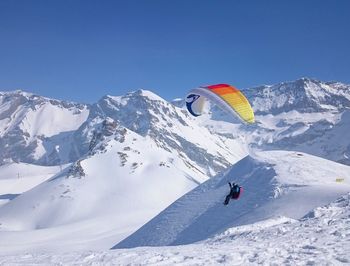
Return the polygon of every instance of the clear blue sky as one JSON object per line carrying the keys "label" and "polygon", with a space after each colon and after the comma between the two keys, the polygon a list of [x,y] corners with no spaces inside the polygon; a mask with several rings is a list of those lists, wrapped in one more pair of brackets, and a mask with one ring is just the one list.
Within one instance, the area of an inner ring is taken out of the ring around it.
{"label": "clear blue sky", "polygon": [[350,83],[350,1],[324,0],[256,1],[242,0],[125,0],[121,1],[75,0],[0,0],[0,91],[21,89],[49,97],[75,101],[93,103],[105,94],[118,95],[141,88],[151,90],[167,100],[184,96],[189,89],[202,85],[220,83],[229,83],[241,88],[292,80],[305,76],[327,81],[332,80]]}

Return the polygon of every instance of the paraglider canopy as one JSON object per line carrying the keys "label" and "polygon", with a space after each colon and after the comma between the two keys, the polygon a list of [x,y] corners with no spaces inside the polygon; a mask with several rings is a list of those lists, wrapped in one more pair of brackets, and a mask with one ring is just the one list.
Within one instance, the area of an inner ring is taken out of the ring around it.
{"label": "paraglider canopy", "polygon": [[186,98],[186,105],[189,112],[194,116],[198,116],[202,114],[203,107],[206,100],[211,101],[223,110],[234,115],[244,122],[250,124],[255,122],[254,113],[252,108],[249,102],[242,92],[236,88],[227,84],[217,84],[215,85],[205,86],[194,89],[190,91]]}

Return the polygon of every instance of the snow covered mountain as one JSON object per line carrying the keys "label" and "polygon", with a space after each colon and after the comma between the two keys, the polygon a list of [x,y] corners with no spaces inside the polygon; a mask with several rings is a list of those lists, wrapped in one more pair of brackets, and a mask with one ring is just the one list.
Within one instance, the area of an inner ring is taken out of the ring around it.
{"label": "snow covered mountain", "polygon": [[55,100],[28,93],[21,91],[14,91],[12,92],[0,92],[0,164],[7,163],[13,161],[18,162],[33,163],[43,165],[58,165],[77,160],[82,154],[76,154],[74,148],[77,144],[73,141],[72,137],[74,133],[81,125],[85,121],[89,114],[89,109],[87,105]]}
{"label": "snow covered mountain", "polygon": [[259,115],[264,114],[272,114],[274,115],[295,110],[302,113],[312,113],[330,111],[340,112],[343,111],[350,106],[350,97],[349,86],[338,82],[324,82],[312,79],[304,78],[291,82],[285,82],[270,86],[263,86],[252,88],[245,90],[246,95],[251,99],[253,104],[255,113]]}
{"label": "snow covered mountain", "polygon": [[20,91],[0,93],[0,146],[1,150],[0,157],[2,164],[13,161],[46,165],[57,165],[74,162],[87,155],[106,136],[113,135],[117,130],[121,135],[124,130],[130,130],[143,137],[149,137],[156,145],[169,152],[178,154],[187,163],[189,167],[196,168],[204,174],[211,176],[222,170],[241,158],[246,152],[241,140],[229,140],[224,143],[222,139],[212,135],[207,129],[199,127],[186,111],[176,107],[149,91],[139,90],[120,97],[106,96],[93,105],[83,105],[48,99]]}
{"label": "snow covered mountain", "polygon": [[339,162],[350,165],[350,140],[347,136],[350,129],[350,86],[336,82],[323,82],[304,78],[293,82],[289,82],[271,86],[264,86],[247,90],[247,95],[251,98],[259,123],[259,128],[253,132],[254,136],[252,142],[257,146],[263,149],[278,149],[302,151],[318,156]]}
{"label": "snow covered mountain", "polygon": [[[104,96],[96,104],[86,105],[54,100],[19,91],[0,93],[0,253],[88,250],[105,250],[113,247],[132,247],[146,245],[176,245],[204,241],[195,247],[216,246],[222,234],[230,236],[222,242],[223,247],[236,237],[234,230],[250,231],[250,224],[260,221],[263,225],[280,224],[282,228],[291,221],[304,224],[304,220],[296,221],[313,209],[329,203],[350,190],[350,160],[350,141],[347,135],[350,129],[350,86],[339,83],[327,83],[304,78],[296,81],[244,90],[256,112],[256,124],[251,126],[243,125],[214,106],[207,105],[207,113],[198,118],[192,118],[183,107],[183,101],[179,99],[170,103],[150,91],[140,90],[121,96]],[[241,183],[245,189],[242,200],[223,206],[222,201],[228,191],[227,180]],[[107,255],[120,253],[115,250]],[[248,259],[242,255],[242,262]],[[90,261],[87,255],[83,260]]]}
{"label": "snow covered mountain", "polygon": [[[92,109],[92,120],[102,117],[107,118],[115,123],[122,132],[125,128],[143,137],[147,138],[157,146],[181,159],[187,166],[208,176],[213,176],[241,158],[242,155],[247,154],[246,143],[239,139],[223,139],[216,135],[214,135],[206,128],[202,127],[184,110],[174,106],[150,91],[139,90],[120,97],[110,96],[103,97]],[[94,121],[88,123],[88,127],[93,127]]]}
{"label": "snow covered mountain", "polygon": [[[245,127],[223,113],[215,106],[208,110],[208,114],[195,120],[188,116],[181,100],[174,101],[170,104],[158,96],[148,91],[141,90],[130,93],[124,96],[105,96],[94,105],[87,105],[55,100],[19,91],[0,93],[0,164],[13,161],[46,165],[56,165],[74,162],[88,154],[94,142],[98,141],[98,135],[105,120],[114,121],[119,125],[156,141],[158,145],[168,150],[175,150],[201,165],[205,173],[211,168],[216,173],[241,158],[245,144],[238,146],[245,141],[256,147],[264,149],[292,149],[302,151],[350,165],[350,140],[345,136],[348,129],[350,106],[350,86],[337,82],[323,82],[305,78],[292,82],[287,82],[269,86],[264,86],[243,90],[252,104],[257,116],[257,125],[250,127]],[[211,132],[210,139],[226,150],[233,150],[224,146],[219,140],[234,142],[238,152],[232,152],[235,160],[220,155],[215,159],[206,153],[206,147],[195,145],[196,134],[183,133],[176,130],[178,126],[189,129],[199,124],[201,126],[199,132],[205,131],[203,124]],[[222,121],[230,122],[223,131]],[[214,162],[208,168],[208,162]],[[221,121],[217,125],[214,121]]]}
{"label": "snow covered mountain", "polygon": [[[0,230],[9,232],[8,236],[22,242],[23,231],[27,231],[26,241],[31,241],[29,246],[33,248],[43,245],[50,249],[50,244],[41,242],[42,230],[53,236],[50,243],[58,243],[60,239],[67,239],[68,243],[72,240],[66,236],[73,232],[77,235],[82,247],[93,245],[109,248],[116,239],[123,239],[145,223],[178,198],[212,176],[223,170],[247,153],[244,143],[239,139],[232,138],[227,140],[214,135],[207,129],[202,127],[183,110],[172,105],[151,92],[140,90],[120,97],[106,96],[96,104],[89,107],[89,115],[84,123],[72,134],[71,139],[80,144],[76,154],[85,154],[70,166],[34,188],[15,197],[0,208]],[[101,232],[102,227],[103,233],[96,238],[96,232]],[[65,247],[70,247],[66,242]],[[47,241],[47,235],[43,238]]]}

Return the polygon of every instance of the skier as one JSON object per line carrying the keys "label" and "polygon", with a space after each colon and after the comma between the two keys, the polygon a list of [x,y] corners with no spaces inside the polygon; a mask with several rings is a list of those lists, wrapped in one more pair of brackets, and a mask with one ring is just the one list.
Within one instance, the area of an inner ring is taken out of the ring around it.
{"label": "skier", "polygon": [[242,190],[242,187],[241,187],[237,184],[228,182],[228,183],[230,187],[230,191],[228,195],[226,197],[224,203],[224,205],[228,205],[229,202],[231,198],[234,199],[238,199]]}

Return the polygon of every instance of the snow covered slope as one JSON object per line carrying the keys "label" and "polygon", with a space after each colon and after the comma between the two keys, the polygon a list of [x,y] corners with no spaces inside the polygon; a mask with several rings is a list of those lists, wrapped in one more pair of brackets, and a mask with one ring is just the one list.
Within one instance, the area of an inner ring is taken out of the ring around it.
{"label": "snow covered slope", "polygon": [[66,165],[60,166],[43,166],[33,165],[22,163],[8,163],[10,164],[0,165],[0,206],[12,200],[18,196],[22,193],[29,190],[48,179],[66,167]]}
{"label": "snow covered slope", "polygon": [[[206,239],[225,230],[230,227],[244,225],[280,216],[298,219],[302,217],[314,208],[329,203],[341,195],[350,191],[350,167],[303,153],[280,151],[265,151],[243,159],[224,174],[207,181],[175,202],[132,235],[115,246],[117,248],[144,246],[158,246],[187,244]],[[224,198],[229,193],[228,181],[234,181],[245,187],[241,200],[233,201],[227,206],[223,205]]]}
{"label": "snow covered slope", "polygon": [[295,220],[284,217],[273,218],[248,225],[230,228],[210,239],[193,244],[167,247],[143,247],[128,249],[121,249],[105,251],[61,252],[30,252],[15,254],[0,254],[0,264],[9,265],[52,265],[56,264],[73,265],[196,265],[261,265],[346,265],[350,264],[350,229],[349,225],[350,199],[350,194],[346,194],[330,204],[315,209],[299,220]]}
{"label": "snow covered slope", "polygon": [[[124,237],[142,225],[175,200],[186,192],[192,189],[207,176],[194,175],[179,158],[173,160],[167,152],[129,130],[122,136],[126,139],[122,143],[112,137],[105,141],[103,149],[99,147],[95,153],[83,160],[79,161],[71,168],[59,174],[29,191],[22,194],[0,208],[0,231],[24,231],[33,230],[33,235],[26,239],[34,242],[27,245],[34,247],[36,242],[42,233],[41,229],[53,228],[52,232],[46,229],[45,239],[52,237],[51,242],[56,245],[55,239],[64,238],[59,234],[61,226],[66,226],[65,235],[72,229],[76,234],[79,222],[83,232],[79,236],[82,243],[98,232],[113,231],[115,238]],[[22,232],[12,232],[11,237],[12,241],[18,236],[22,236]],[[0,232],[0,241],[6,241],[8,247],[9,243],[2,232]],[[133,142],[138,142],[139,151],[131,147]],[[86,241],[85,245],[97,246]],[[67,243],[72,239],[66,238]],[[101,234],[101,239],[105,236]]]}

